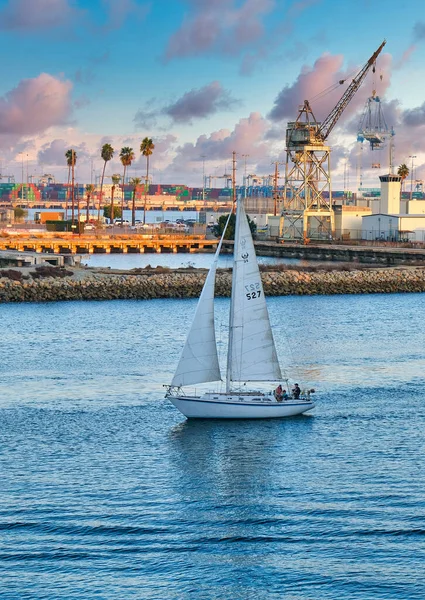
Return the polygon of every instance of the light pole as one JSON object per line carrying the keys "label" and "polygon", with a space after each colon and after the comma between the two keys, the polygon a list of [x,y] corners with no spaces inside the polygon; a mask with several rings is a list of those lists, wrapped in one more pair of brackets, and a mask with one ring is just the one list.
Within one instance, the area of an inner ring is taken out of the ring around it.
{"label": "light pole", "polygon": [[244,159],[244,198],[246,198],[247,194],[247,157],[249,157],[249,154],[242,154],[242,156]]}
{"label": "light pole", "polygon": [[410,197],[410,201],[412,200],[413,194],[413,171],[414,159],[417,157],[414,155],[410,155],[409,158],[411,158],[411,180]]}
{"label": "light pole", "polygon": [[24,174],[24,155],[25,154],[21,153],[21,180],[22,184],[21,191],[21,197],[23,201],[25,197]]}
{"label": "light pole", "polygon": [[205,155],[201,155],[203,168],[202,173],[202,200],[204,203],[205,199],[205,160],[206,156]]}

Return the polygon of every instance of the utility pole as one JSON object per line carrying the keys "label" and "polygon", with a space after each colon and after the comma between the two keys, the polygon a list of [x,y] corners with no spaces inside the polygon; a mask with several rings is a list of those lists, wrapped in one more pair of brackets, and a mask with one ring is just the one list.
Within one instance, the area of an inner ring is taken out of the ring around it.
{"label": "utility pole", "polygon": [[273,181],[274,183],[273,191],[274,207],[274,216],[277,216],[277,212],[278,192],[278,184],[279,174],[278,165],[283,163],[276,161],[273,164],[275,165],[275,169]]}
{"label": "utility pole", "polygon": [[205,199],[205,160],[206,156],[205,155],[201,155],[203,167],[202,172],[202,200],[204,203]]}
{"label": "utility pole", "polygon": [[232,196],[233,212],[237,211],[236,210],[236,153],[234,150],[232,153]]}
{"label": "utility pole", "polygon": [[393,164],[394,162],[394,137],[395,133],[393,128],[391,128],[389,143],[389,174],[394,174]]}
{"label": "utility pole", "polygon": [[414,163],[414,159],[417,157],[414,155],[410,155],[409,158],[411,158],[411,178],[410,197],[410,201],[412,200],[413,194],[413,177]]}
{"label": "utility pole", "polygon": [[71,192],[71,219],[72,223],[71,227],[72,227],[74,223],[75,213],[75,190],[74,186],[75,174],[74,166],[75,162],[74,157],[74,151],[75,150],[71,149],[71,158],[72,162],[71,167],[72,171]]}
{"label": "utility pole", "polygon": [[22,184],[21,191],[21,197],[23,201],[25,196],[24,175],[24,156],[22,152],[21,155],[21,180]]}
{"label": "utility pole", "polygon": [[249,157],[249,154],[242,154],[242,156],[244,159],[244,198],[248,197],[247,196],[247,157]]}

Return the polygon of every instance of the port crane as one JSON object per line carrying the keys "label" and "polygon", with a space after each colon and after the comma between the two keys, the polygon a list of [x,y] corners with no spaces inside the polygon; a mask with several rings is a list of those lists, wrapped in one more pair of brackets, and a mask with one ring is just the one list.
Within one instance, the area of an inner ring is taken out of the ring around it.
{"label": "port crane", "polygon": [[[344,111],[361,85],[371,67],[375,68],[376,60],[386,43],[385,39],[353,79],[336,105],[322,122],[317,121],[308,100],[300,107],[296,121],[288,123],[286,134],[286,159],[282,232],[284,238],[305,240],[315,235],[329,239],[333,237],[335,228],[332,200],[330,162],[330,147],[325,143]],[[347,80],[339,80],[338,84],[343,85]],[[316,221],[315,232],[312,221]]]}

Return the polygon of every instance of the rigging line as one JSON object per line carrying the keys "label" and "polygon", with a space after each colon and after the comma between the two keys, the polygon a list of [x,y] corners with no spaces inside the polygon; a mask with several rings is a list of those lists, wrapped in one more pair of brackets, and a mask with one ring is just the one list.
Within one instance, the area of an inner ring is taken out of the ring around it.
{"label": "rigging line", "polygon": [[348,74],[344,79],[342,79],[321,91],[310,99],[313,101],[321,98],[333,91],[335,90],[342,85],[347,82],[348,79],[352,78],[356,75],[357,71],[358,70],[354,70]]}

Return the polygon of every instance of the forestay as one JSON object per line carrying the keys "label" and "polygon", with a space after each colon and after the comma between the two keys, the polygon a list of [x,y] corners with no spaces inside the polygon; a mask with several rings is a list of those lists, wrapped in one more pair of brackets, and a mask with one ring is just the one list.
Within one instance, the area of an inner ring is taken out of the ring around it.
{"label": "forestay", "polygon": [[228,381],[271,381],[278,380],[282,377],[270,324],[268,312],[250,228],[247,219],[242,200],[238,198],[238,207],[236,224],[230,322],[228,364]]}

